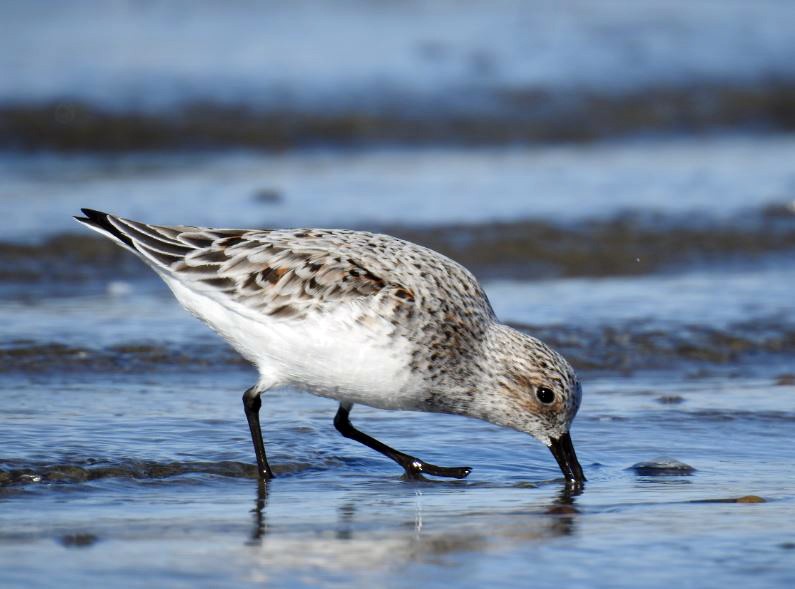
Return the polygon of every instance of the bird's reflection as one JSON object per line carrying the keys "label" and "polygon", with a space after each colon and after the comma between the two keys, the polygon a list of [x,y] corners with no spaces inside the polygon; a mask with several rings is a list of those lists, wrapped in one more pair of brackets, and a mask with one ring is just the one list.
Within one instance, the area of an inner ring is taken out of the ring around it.
{"label": "bird's reflection", "polygon": [[338,524],[336,532],[336,538],[340,540],[350,540],[353,536],[353,525],[355,521],[356,504],[353,502],[346,502],[341,505],[338,510]]}
{"label": "bird's reflection", "polygon": [[552,528],[557,536],[567,536],[571,535],[575,532],[576,520],[580,512],[576,505],[576,498],[583,493],[583,486],[577,486],[573,487],[567,484],[563,486],[556,498],[545,511],[546,514],[554,516]]}
{"label": "bird's reflection", "polygon": [[[433,511],[424,514],[423,491],[415,491],[416,499],[411,519],[395,523],[395,540],[411,545],[407,551],[409,559],[421,558],[429,552],[435,556],[459,550],[462,545],[481,546],[491,542],[509,539],[518,540],[537,540],[571,535],[575,532],[580,511],[576,505],[577,497],[582,494],[583,488],[564,485],[551,501],[545,505],[535,501],[508,513],[499,510],[486,514],[480,511],[469,513],[466,507],[462,507],[460,518],[461,526],[439,526],[432,516]],[[368,530],[372,529],[372,515],[355,501],[347,500],[339,505],[333,532],[337,541],[367,540]],[[253,517],[253,525],[247,544],[260,546],[268,535],[267,510],[270,491],[268,482],[258,481]],[[484,517],[488,518],[488,526],[471,526],[472,522]],[[434,526],[423,525],[429,513]],[[402,536],[407,527],[415,532],[409,536]],[[357,538],[357,526],[360,531],[361,538]]]}
{"label": "bird's reflection", "polygon": [[254,518],[254,522],[253,529],[250,536],[249,544],[261,544],[267,530],[266,514],[265,512],[267,504],[269,491],[269,487],[267,482],[259,479],[257,489],[257,495],[254,509],[252,511]]}

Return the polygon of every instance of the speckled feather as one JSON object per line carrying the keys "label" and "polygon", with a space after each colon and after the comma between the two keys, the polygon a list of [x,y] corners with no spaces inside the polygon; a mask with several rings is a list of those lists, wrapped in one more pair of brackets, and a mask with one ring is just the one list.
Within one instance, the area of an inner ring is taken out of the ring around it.
{"label": "speckled feather", "polygon": [[331,313],[335,307],[355,300],[362,303],[360,315],[354,319],[367,329],[369,319],[374,316],[388,320],[399,334],[419,344],[412,360],[414,368],[426,371],[431,379],[438,370],[477,346],[495,315],[485,294],[473,275],[459,264],[429,249],[387,235],[356,231],[315,229],[261,230],[217,229],[147,225],[109,215],[114,226],[135,243],[136,247],[148,260],[198,289],[211,292],[215,298],[237,302],[266,316],[299,321],[311,312]]}
{"label": "speckled feather", "polygon": [[[548,443],[550,436],[566,432],[580,402],[580,386],[568,362],[540,341],[498,323],[485,293],[468,269],[434,251],[390,236],[358,231],[318,229],[252,230],[150,225],[96,212],[94,218],[78,220],[115,239],[147,261],[167,282],[183,305],[224,335],[240,352],[258,365],[263,376],[262,389],[285,383],[303,386],[323,396],[380,407],[464,414],[525,431]],[[345,350],[323,364],[324,349],[307,347],[307,355],[315,354],[317,364],[334,374],[325,380],[295,351],[304,351],[299,340],[287,354],[255,348],[278,348],[280,340],[272,332],[287,340],[294,333],[308,341],[334,321],[345,327],[334,326],[331,348],[339,344]],[[540,404],[533,393],[542,384],[560,393],[551,405]],[[338,365],[346,361],[355,377],[348,378]],[[218,304],[211,309],[195,297],[205,297]],[[237,313],[245,318],[229,324],[227,316]],[[367,364],[383,364],[383,379],[377,373],[379,367]],[[254,324],[260,324],[256,334],[247,330]]]}

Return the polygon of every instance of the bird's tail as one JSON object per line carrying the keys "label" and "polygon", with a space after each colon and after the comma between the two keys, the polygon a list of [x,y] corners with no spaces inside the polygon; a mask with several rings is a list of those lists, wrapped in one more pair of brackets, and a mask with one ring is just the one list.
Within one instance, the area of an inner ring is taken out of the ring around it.
{"label": "bird's tail", "polygon": [[173,227],[149,225],[99,211],[83,208],[84,217],[75,217],[76,220],[116,242],[123,247],[133,252],[159,271],[172,269],[174,264],[183,261],[188,254],[211,243],[212,239],[204,234],[205,229],[194,227]]}
{"label": "bird's tail", "polygon": [[139,255],[141,254],[135,247],[133,240],[111,222],[111,215],[106,213],[86,208],[81,209],[85,217],[75,216],[74,218],[79,222],[120,244],[121,245]]}

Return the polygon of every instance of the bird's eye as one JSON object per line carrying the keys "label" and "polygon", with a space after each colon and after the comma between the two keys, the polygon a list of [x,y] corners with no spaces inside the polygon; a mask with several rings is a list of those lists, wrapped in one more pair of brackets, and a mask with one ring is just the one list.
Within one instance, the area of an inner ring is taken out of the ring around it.
{"label": "bird's eye", "polygon": [[539,387],[536,392],[536,395],[539,401],[545,404],[549,404],[553,402],[555,397],[554,392],[550,388],[544,387]]}

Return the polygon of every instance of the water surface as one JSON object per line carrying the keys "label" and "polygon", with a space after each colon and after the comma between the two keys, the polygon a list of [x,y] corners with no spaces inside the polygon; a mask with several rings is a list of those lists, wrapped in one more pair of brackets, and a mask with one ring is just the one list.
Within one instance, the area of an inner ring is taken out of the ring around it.
{"label": "water surface", "polygon": [[[476,468],[467,481],[404,482],[393,464],[338,436],[331,425],[334,403],[288,391],[269,394],[264,407],[266,440],[278,477],[262,491],[252,476],[250,448],[238,398],[252,375],[230,372],[221,375],[89,379],[65,385],[51,378],[4,379],[3,399],[18,398],[3,411],[3,471],[28,471],[31,478],[3,487],[2,535],[3,576],[11,586],[48,586],[54,576],[66,586],[91,583],[254,586],[265,582],[291,586],[384,584],[388,586],[513,584],[533,578],[540,586],[657,586],[677,580],[685,569],[694,587],[718,581],[730,586],[757,583],[784,586],[792,580],[792,531],[779,524],[793,517],[793,487],[785,473],[795,458],[790,445],[770,442],[785,438],[792,425],[792,386],[775,386],[771,380],[590,379],[587,399],[573,434],[590,481],[581,496],[568,494],[547,451],[523,435],[462,418],[357,410],[353,417],[362,428],[406,450],[443,464],[470,464]],[[626,469],[633,463],[661,455],[677,457],[697,469],[690,476],[640,476]],[[766,503],[713,502],[758,494]],[[660,403],[660,394],[681,396],[681,404]],[[22,385],[28,393],[22,399],[12,393]]]}
{"label": "water surface", "polygon": [[[0,376],[0,584],[4,587],[395,587],[782,588],[795,585],[795,444],[795,255],[794,20],[792,2],[567,2],[444,2],[376,3],[358,0],[334,5],[251,3],[72,2],[2,3],[0,48]],[[397,465],[334,431],[335,403],[290,388],[267,393],[262,410],[266,446],[278,478],[260,486],[240,397],[258,375],[217,337],[181,309],[158,278],[132,256],[73,222],[82,206],[156,223],[260,227],[299,226],[351,227],[392,232],[441,251],[473,269],[501,319],[548,342],[570,359],[584,383],[584,401],[571,433],[589,481],[580,493],[567,489],[550,452],[527,436],[464,418],[354,408],[353,423],[379,439],[438,465],[474,467],[466,481],[404,481]]]}

